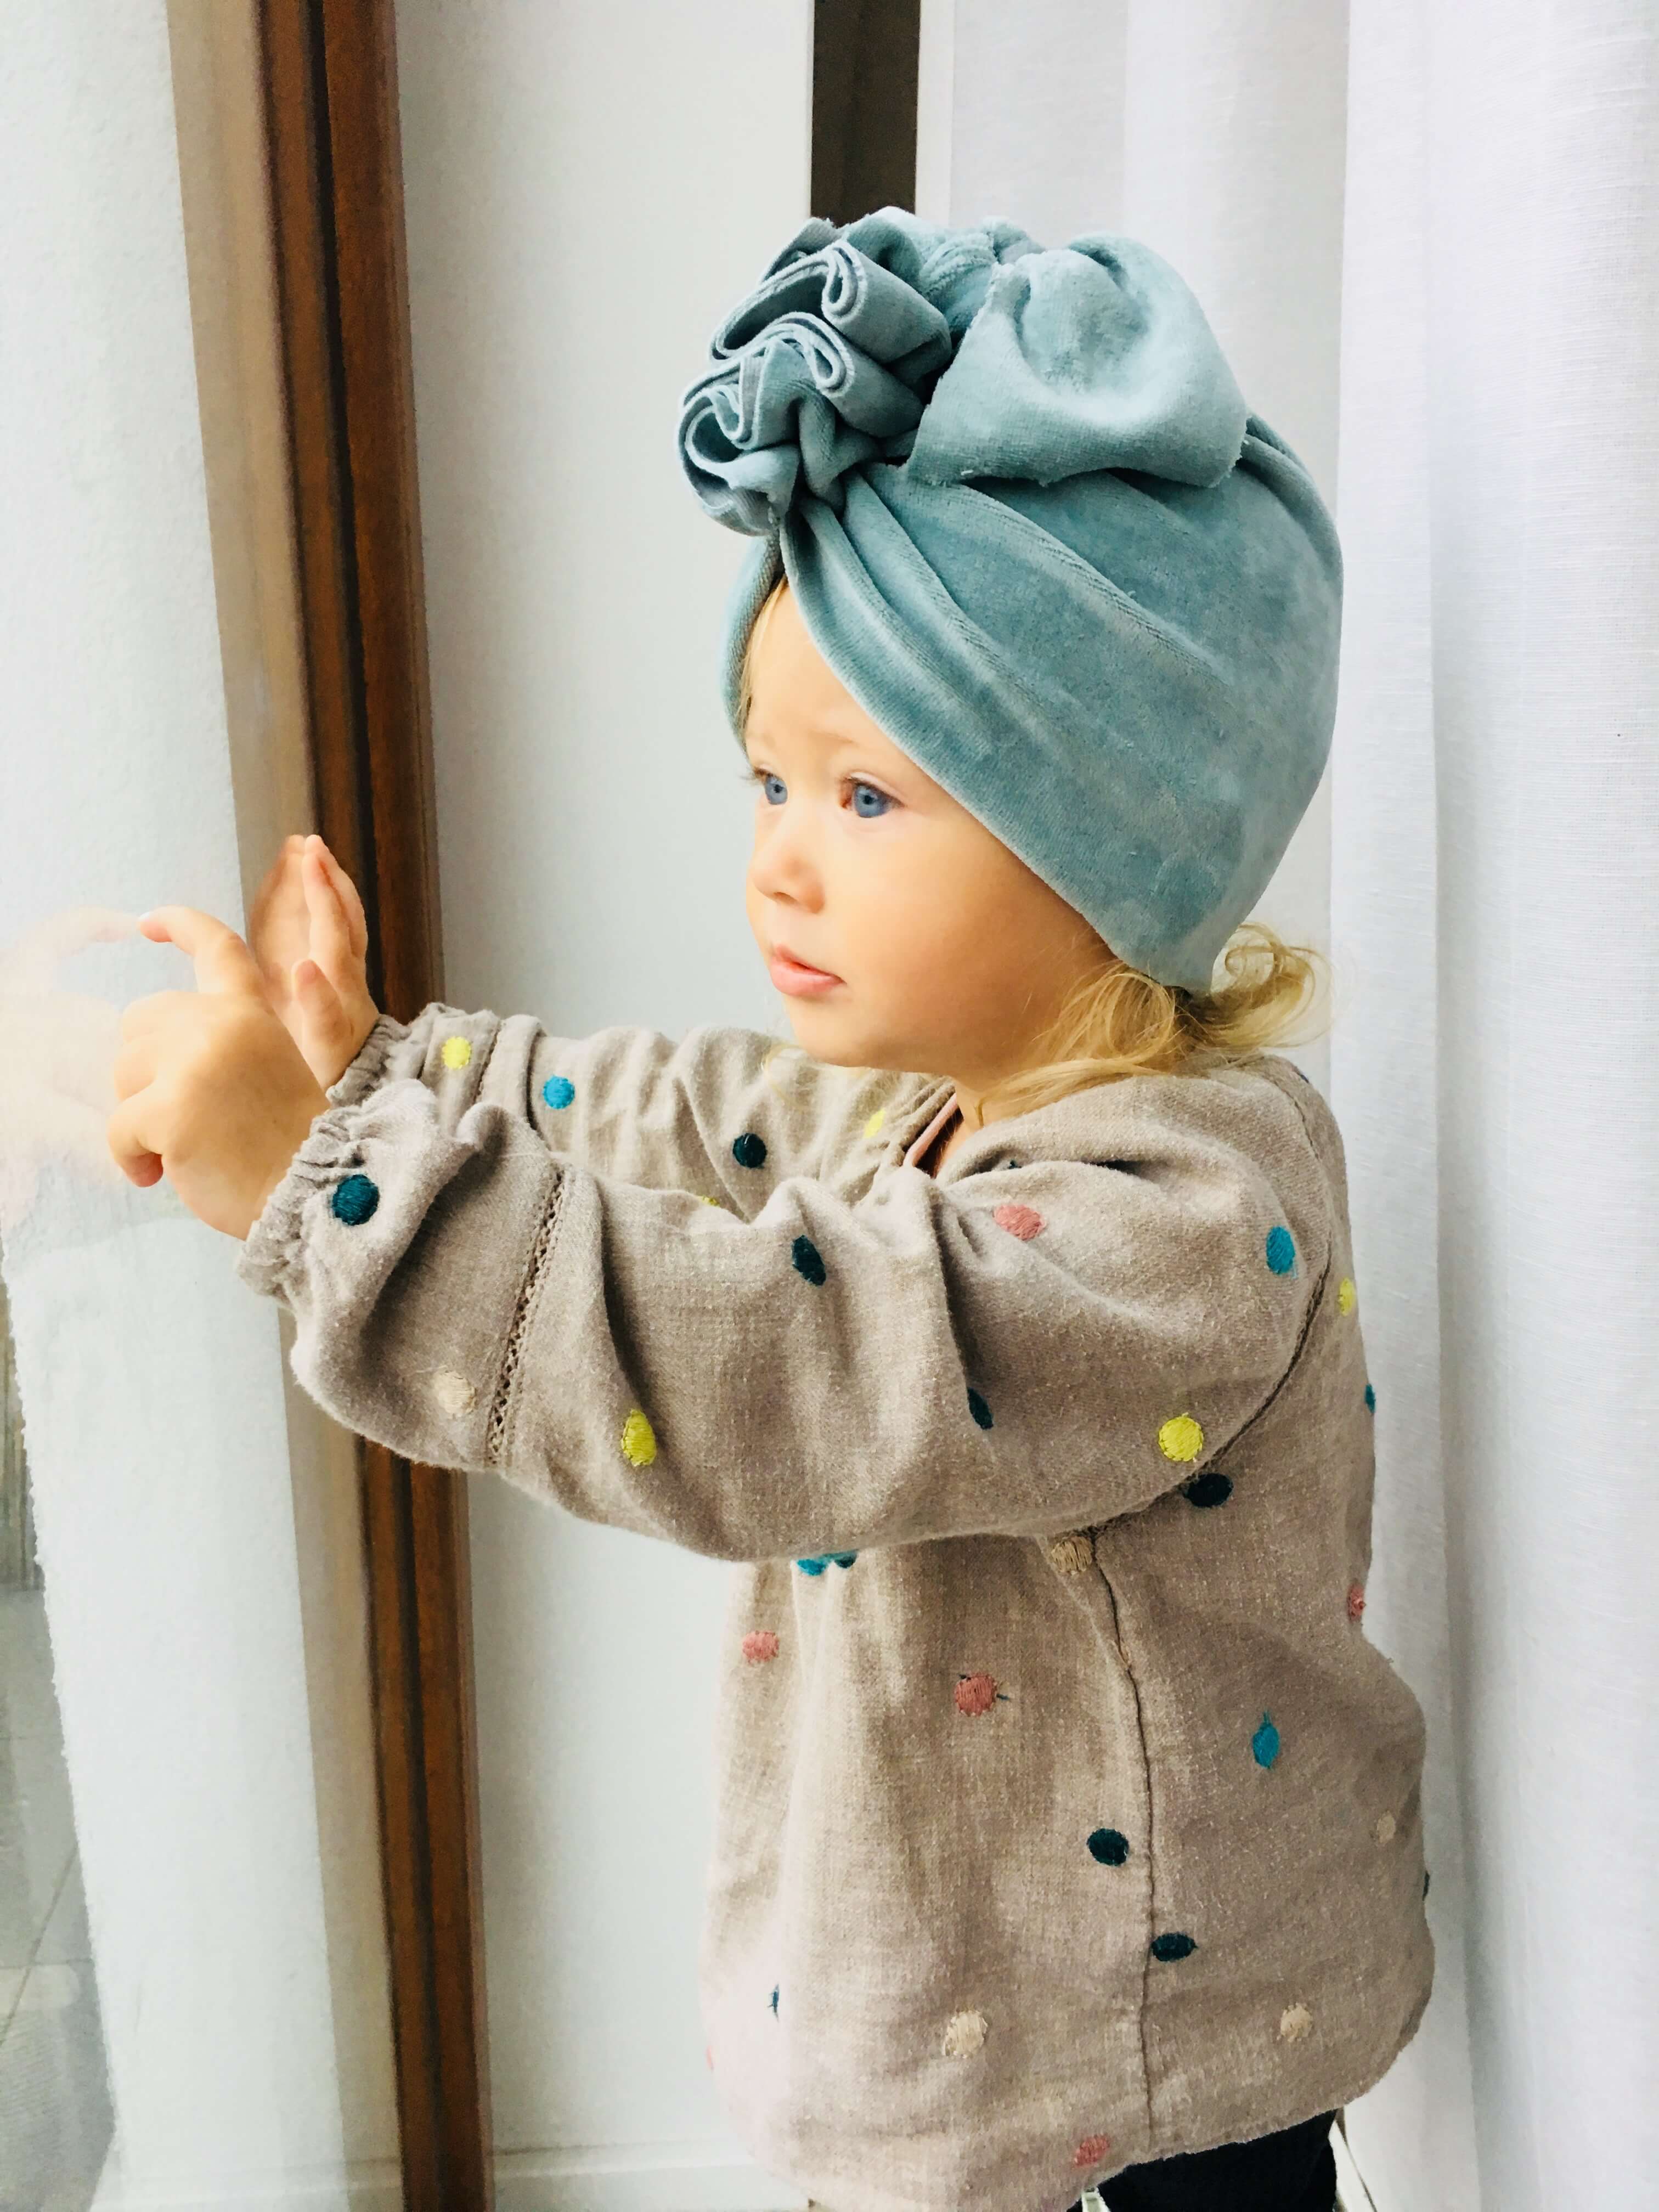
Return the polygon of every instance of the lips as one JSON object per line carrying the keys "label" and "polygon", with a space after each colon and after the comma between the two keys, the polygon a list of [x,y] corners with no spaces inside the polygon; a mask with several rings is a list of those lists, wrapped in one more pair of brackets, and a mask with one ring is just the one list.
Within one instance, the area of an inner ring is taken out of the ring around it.
{"label": "lips", "polygon": [[832,973],[820,968],[796,954],[788,947],[780,943],[773,946],[771,958],[810,975],[830,976]]}

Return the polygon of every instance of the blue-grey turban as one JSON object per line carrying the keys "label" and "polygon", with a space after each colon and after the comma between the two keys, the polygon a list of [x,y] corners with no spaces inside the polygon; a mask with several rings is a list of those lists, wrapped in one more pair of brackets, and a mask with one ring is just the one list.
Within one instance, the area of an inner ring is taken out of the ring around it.
{"label": "blue-grey turban", "polygon": [[1169,984],[1208,990],[1217,955],[1266,886],[1321,778],[1335,713],[1342,562],[1334,525],[1301,461],[1245,404],[1202,311],[1179,274],[1145,244],[1093,233],[1048,251],[1007,221],[946,228],[889,205],[841,228],[816,216],[804,223],[712,338],[708,369],[682,395],[678,454],[698,499],[714,519],[757,539],[729,598],[721,657],[724,704],[738,732],[740,665],[755,615],[781,572],[822,658],[889,737],[1092,924],[1124,960]]}

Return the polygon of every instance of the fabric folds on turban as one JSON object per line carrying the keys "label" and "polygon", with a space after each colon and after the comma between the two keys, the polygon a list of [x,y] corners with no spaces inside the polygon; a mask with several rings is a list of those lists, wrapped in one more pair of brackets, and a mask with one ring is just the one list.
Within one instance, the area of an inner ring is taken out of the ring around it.
{"label": "fabric folds on turban", "polygon": [[681,465],[706,511],[756,541],[729,597],[721,657],[722,697],[738,732],[742,656],[758,606],[785,573],[817,648],[848,690],[892,739],[1074,908],[1134,967],[1189,990],[1210,988],[1216,957],[1267,884],[1320,780],[1334,720],[1343,566],[1334,525],[1301,461],[1245,404],[1201,309],[1178,273],[1144,244],[1103,232],[1049,251],[1006,221],[951,229],[888,206],[843,227],[808,220],[713,337],[709,367],[681,398]]}

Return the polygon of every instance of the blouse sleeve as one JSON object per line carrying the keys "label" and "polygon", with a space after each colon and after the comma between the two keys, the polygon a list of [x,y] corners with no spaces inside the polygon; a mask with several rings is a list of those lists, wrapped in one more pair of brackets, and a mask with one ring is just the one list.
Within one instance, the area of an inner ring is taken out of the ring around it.
{"label": "blouse sleeve", "polygon": [[759,1204],[768,1181],[757,1178],[770,1147],[802,1167],[815,1146],[822,1155],[875,1139],[898,1099],[918,1093],[926,1079],[818,1063],[789,1042],[739,1026],[700,1025],[677,1040],[643,1026],[612,1025],[574,1039],[550,1034],[531,1017],[465,1012],[434,1001],[407,1024],[382,1015],[351,1064],[327,1094],[333,1105],[357,1107],[386,1085],[415,1079],[432,1094],[440,1127],[453,1133],[468,1109],[484,1100],[521,1119],[549,1147],[598,1172],[647,1188],[685,1189],[745,1216]]}
{"label": "blouse sleeve", "polygon": [[[585,1163],[488,1096],[453,1120],[426,1081],[397,1076],[321,1115],[247,1239],[240,1271],[293,1310],[298,1379],[340,1420],[411,1459],[501,1475],[579,1515],[731,1560],[823,1555],[973,1533],[1042,1534],[1129,1514],[1195,1476],[1247,1425],[1287,1373],[1328,1261],[1328,1224],[1309,1181],[1307,1142],[1289,1102],[1186,1108],[1203,1086],[1152,1077],[1115,1086],[1109,1158],[1079,1158],[1066,1104],[1023,1119],[1022,1160],[1010,1165],[994,1124],[945,1182],[900,1164],[854,1199],[779,1158],[749,1218],[678,1188],[649,1188]],[[754,1047],[732,1032],[702,1042],[716,1093],[743,1097]],[[681,1106],[675,1157],[720,1166],[724,1137],[695,1099]],[[619,1136],[607,1158],[639,1160],[643,1139]],[[529,1081],[546,1061],[527,1040],[518,1049]],[[662,1090],[647,1090],[646,1110],[667,1113]]]}

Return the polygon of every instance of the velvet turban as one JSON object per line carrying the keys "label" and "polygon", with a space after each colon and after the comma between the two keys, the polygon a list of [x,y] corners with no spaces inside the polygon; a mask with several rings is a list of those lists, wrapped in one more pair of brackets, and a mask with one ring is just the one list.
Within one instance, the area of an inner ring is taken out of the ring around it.
{"label": "velvet turban", "polygon": [[755,541],[729,599],[721,653],[722,696],[736,731],[741,662],[755,614],[781,572],[821,656],[885,734],[1090,921],[1123,959],[1169,984],[1207,990],[1217,956],[1265,887],[1316,787],[1328,751],[1336,700],[1342,563],[1334,526],[1304,465],[1245,404],[1200,306],[1178,273],[1144,244],[1099,232],[1047,250],[1009,222],[946,228],[889,205],[843,227],[808,220],[714,334],[707,371],[683,393],[678,432],[680,462],[706,511]]}

